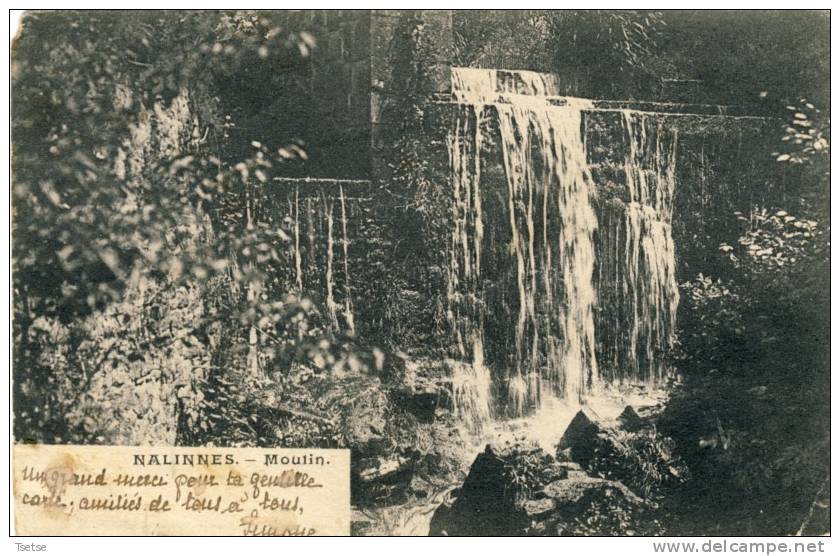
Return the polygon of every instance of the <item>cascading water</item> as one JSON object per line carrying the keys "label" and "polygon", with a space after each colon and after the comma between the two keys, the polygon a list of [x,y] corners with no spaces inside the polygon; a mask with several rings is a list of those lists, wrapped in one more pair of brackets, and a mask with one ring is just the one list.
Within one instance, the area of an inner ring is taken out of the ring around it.
{"label": "cascading water", "polygon": [[310,183],[303,187],[291,178],[295,188],[291,191],[286,191],[285,197],[271,197],[261,200],[266,206],[263,212],[270,219],[282,219],[290,240],[287,248],[288,268],[279,279],[282,284],[304,297],[313,295],[322,299],[327,323],[332,330],[354,333],[356,329],[351,274],[349,226],[353,199],[347,199],[344,183],[338,180],[320,179],[320,187]]}
{"label": "cascading water", "polygon": [[[545,76],[532,72],[505,72],[502,77],[494,70],[453,68],[453,92],[460,105],[459,117],[449,138],[450,159],[453,171],[453,233],[450,248],[449,293],[449,316],[460,357],[472,358],[472,381],[488,385],[478,394],[483,398],[466,405],[490,406],[490,372],[484,361],[484,323],[486,315],[481,266],[484,235],[481,182],[482,125],[489,114],[498,127],[507,186],[507,217],[509,221],[510,252],[515,264],[515,317],[512,360],[507,370],[503,407],[505,414],[519,416],[538,406],[545,396],[560,397],[578,404],[599,375],[595,355],[594,306],[596,297],[592,281],[595,261],[593,235],[598,225],[591,201],[593,188],[581,132],[582,112],[591,106],[582,99],[566,99],[563,106],[552,105],[546,97],[556,95],[556,86]],[[456,392],[456,411],[460,411]]]}
{"label": "cascading water", "polygon": [[603,224],[598,253],[601,318],[598,324],[600,357],[605,376],[611,380],[652,382],[662,379],[667,370],[665,362],[667,351],[673,344],[679,295],[676,276],[675,249],[671,231],[671,223],[676,177],[677,132],[665,126],[662,120],[645,113],[623,110],[622,115],[622,130],[627,142],[624,170],[626,186],[623,199],[614,201],[603,207],[602,214]]}
{"label": "cascading water", "polygon": [[294,249],[295,271],[295,284],[298,295],[302,294],[303,290],[303,281],[302,258],[300,240],[300,210],[299,187],[295,186],[294,210],[289,212],[294,213]]}
{"label": "cascading water", "polygon": [[480,165],[482,109],[476,105],[465,108],[466,114],[458,120],[449,141],[450,164],[453,170],[452,229],[447,289],[449,307],[447,315],[453,332],[457,359],[449,361],[452,377],[452,397],[456,415],[475,433],[491,418],[491,379],[489,370],[484,364],[483,310],[481,288],[481,246],[483,239],[483,230],[480,179]]}
{"label": "cascading water", "polygon": [[347,326],[350,333],[355,333],[355,322],[353,310],[351,287],[351,280],[349,260],[349,240],[347,230],[347,226],[348,222],[344,190],[343,186],[339,185],[339,195],[341,211],[342,248],[343,252],[345,301],[344,302],[344,315]]}
{"label": "cascading water", "polygon": [[[656,382],[665,376],[667,353],[673,342],[679,298],[671,223],[676,177],[677,132],[653,114],[629,110],[620,111],[621,130],[626,142],[622,171],[624,186],[617,198],[596,201],[583,132],[584,114],[596,110],[590,101],[557,96],[558,88],[551,77],[533,72],[452,68],[453,94],[459,108],[448,143],[452,175],[452,228],[448,282],[448,313],[459,363],[451,362],[455,411],[474,429],[494,414],[519,417],[539,408],[576,406],[611,382]],[[499,147],[506,190],[487,191],[488,169],[481,164],[494,145]]]}
{"label": "cascading water", "polygon": [[327,252],[325,277],[326,283],[326,302],[325,300],[326,311],[333,329],[338,329],[338,306],[335,300],[334,291],[335,285],[333,269],[334,257],[334,234],[333,203],[330,199],[324,208],[327,225]]}

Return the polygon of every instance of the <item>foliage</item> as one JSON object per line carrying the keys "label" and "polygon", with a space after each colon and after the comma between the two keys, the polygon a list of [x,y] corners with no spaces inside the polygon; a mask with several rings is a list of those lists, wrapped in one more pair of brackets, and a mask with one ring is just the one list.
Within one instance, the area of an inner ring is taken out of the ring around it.
{"label": "foliage", "polygon": [[687,479],[688,471],[680,457],[675,454],[673,440],[657,433],[654,428],[631,432],[618,430],[609,432],[609,439],[597,446],[593,457],[587,466],[588,470],[597,476],[621,482],[627,486],[635,493],[651,502],[661,501],[669,489],[673,489]]}
{"label": "foliage", "polygon": [[[237,423],[236,410],[225,411],[232,400],[241,401],[239,416],[256,403],[265,380],[298,364],[318,372],[348,363],[348,344],[327,333],[313,305],[278,279],[288,248],[288,233],[258,218],[265,187],[288,162],[307,158],[300,145],[270,134],[243,142],[234,117],[224,111],[232,103],[226,83],[256,72],[271,76],[271,66],[305,58],[315,43],[310,35],[288,29],[281,14],[253,12],[141,12],[129,19],[119,12],[28,13],[14,50],[12,94],[16,109],[13,123],[13,258],[16,437],[32,441],[61,442],[213,442],[220,422]],[[220,384],[241,379],[246,366],[251,374],[234,398],[226,397]],[[254,442],[261,432],[231,435],[231,442]]]}
{"label": "foliage", "polygon": [[602,72],[613,71],[619,74],[636,70],[647,72],[653,59],[657,52],[657,39],[662,33],[666,23],[661,13],[630,10],[564,10],[552,15],[550,26],[556,41],[553,48],[557,62],[561,67],[578,63],[582,60],[598,60]]}
{"label": "foliage", "polygon": [[609,498],[594,498],[585,501],[579,513],[561,528],[558,528],[557,534],[563,536],[656,536],[664,534],[663,523],[656,515]]}
{"label": "foliage", "polygon": [[800,97],[806,97],[819,108],[829,108],[830,19],[828,12],[813,10],[764,10],[753,12],[714,12],[698,10],[694,11],[667,11],[662,14],[668,26],[659,43],[671,68],[670,75],[697,81],[702,99],[713,103],[745,106],[775,114],[771,99],[781,99],[787,104],[798,104]]}
{"label": "foliage", "polygon": [[520,68],[555,73],[562,77],[561,82],[568,85],[577,79],[580,83],[568,93],[580,96],[619,96],[623,98],[638,91],[645,81],[652,82],[658,62],[658,40],[666,23],[659,12],[647,12],[631,10],[485,10],[477,12],[456,12],[454,20],[455,57],[457,65],[516,69]]}
{"label": "foliage", "polygon": [[171,232],[225,182],[225,170],[216,156],[196,156],[223,146],[207,138],[223,131],[226,122],[217,111],[210,76],[235,72],[243,60],[264,51],[282,57],[296,40],[286,36],[234,33],[248,19],[245,15],[145,12],[129,19],[116,12],[76,13],[28,15],[15,49],[13,92],[16,108],[12,131],[15,139],[13,194],[16,238],[15,287],[24,296],[65,319],[115,298],[126,284],[136,261],[165,273],[178,262],[159,255],[162,248],[172,251]]}
{"label": "foliage", "polygon": [[534,48],[534,44],[541,44],[548,39],[549,28],[548,24],[549,18],[546,11],[536,10],[487,10],[465,11],[460,10],[455,12],[453,22],[454,53],[456,65],[515,69],[522,68],[547,70],[548,66],[545,49]]}
{"label": "foliage", "polygon": [[816,164],[815,159],[830,156],[830,122],[828,118],[824,117],[823,113],[805,98],[800,98],[798,105],[785,105],[788,115],[781,141],[785,148],[784,152],[772,152],[778,162],[787,162],[793,164]]}
{"label": "foliage", "polygon": [[[806,217],[797,217],[784,210],[753,209],[749,214],[734,213],[741,230],[737,243],[719,245],[721,277],[700,276],[682,285],[680,367],[686,379],[685,388],[673,397],[660,425],[678,441],[678,452],[687,462],[694,478],[685,495],[716,508],[717,517],[703,516],[686,509],[677,510],[683,517],[677,529],[683,533],[712,530],[757,534],[797,530],[813,516],[813,506],[828,473],[829,371],[829,281],[830,271],[829,228],[825,222],[814,219],[822,213],[819,207],[812,207]],[[784,155],[774,154],[780,165],[809,166],[813,171],[799,173],[800,190],[822,200],[825,194],[825,160],[821,153],[829,148],[817,131]],[[792,118],[805,122],[798,112]]]}
{"label": "foliage", "polygon": [[429,300],[441,294],[446,257],[446,238],[449,231],[449,198],[446,185],[450,176],[435,176],[432,170],[443,146],[430,144],[427,138],[427,121],[430,116],[427,101],[433,88],[432,82],[439,47],[420,13],[408,11],[400,15],[391,39],[390,60],[392,75],[386,95],[389,100],[383,112],[386,132],[384,191],[389,208],[386,213],[386,225],[394,231],[393,237],[399,238],[391,254],[393,263],[399,270],[383,295],[394,302],[384,303],[383,326],[389,342],[407,345],[434,344],[440,336],[437,328],[442,320],[440,303]]}
{"label": "foliage", "polygon": [[[821,334],[815,330],[825,319],[821,302],[826,284],[829,252],[826,229],[813,220],[797,218],[782,210],[773,213],[763,209],[754,211],[749,217],[739,213],[734,216],[745,226],[737,245],[720,244],[720,253],[729,263],[729,277],[713,279],[702,274],[693,281],[682,285],[684,305],[681,337],[683,362],[690,363],[690,367],[732,371],[740,364],[746,373],[759,361],[772,366],[788,365],[802,357],[794,352],[809,344],[820,354]],[[801,343],[791,343],[790,331],[796,323],[801,327]],[[820,364],[818,355],[808,360],[814,365]]]}
{"label": "foliage", "polygon": [[[597,10],[499,10],[459,11],[454,16],[455,63],[462,66],[530,69],[558,74],[566,94],[600,98],[640,98],[669,101],[683,101],[748,106],[763,112],[776,113],[767,101],[771,98],[797,104],[804,95],[819,107],[827,108],[830,47],[827,12],[800,10],[767,10],[751,13],[687,11]],[[662,88],[666,81],[685,87],[685,91]]]}

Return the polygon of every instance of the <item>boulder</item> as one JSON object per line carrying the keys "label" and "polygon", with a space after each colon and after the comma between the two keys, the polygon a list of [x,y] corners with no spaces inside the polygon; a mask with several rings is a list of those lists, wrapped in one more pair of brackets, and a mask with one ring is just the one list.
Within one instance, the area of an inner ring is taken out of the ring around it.
{"label": "boulder", "polygon": [[355,460],[351,466],[351,500],[354,505],[375,505],[383,503],[390,503],[403,500],[414,475],[414,459],[399,454],[395,454],[389,457],[374,457]]}
{"label": "boulder", "polygon": [[[572,462],[560,462],[536,446],[520,445],[499,447],[489,446],[475,460],[462,487],[450,493],[450,499],[439,506],[431,521],[430,534],[456,536],[501,536],[573,534],[585,524],[593,512],[600,516],[634,516],[634,520],[644,521],[642,514],[649,506],[620,482],[588,476],[579,465]],[[592,529],[595,533],[616,534],[618,520],[606,520],[602,531],[597,524]]]}
{"label": "boulder", "polygon": [[571,535],[575,536],[588,535],[625,535],[632,531],[639,531],[643,534],[651,534],[660,533],[657,522],[650,517],[650,505],[620,482],[594,477],[575,477],[552,482],[544,488],[542,494],[552,501],[554,510],[529,528],[529,534],[560,536]]}
{"label": "boulder", "polygon": [[517,445],[500,446],[487,445],[486,450],[477,456],[457,496],[451,502],[441,504],[432,520],[431,535],[466,536],[511,535],[523,534],[529,522],[529,512],[541,512],[538,505],[530,504],[525,508],[531,493],[539,489],[540,471],[546,470],[558,478],[562,477],[562,472],[552,467],[555,459],[535,445]]}
{"label": "boulder", "polygon": [[639,430],[645,425],[643,420],[632,406],[628,405],[625,408],[619,416],[618,420],[624,430],[630,432],[634,432]]}
{"label": "boulder", "polygon": [[552,498],[542,498],[541,499],[527,500],[522,505],[523,510],[529,519],[533,520],[536,519],[538,520],[549,516],[556,508],[556,504]]}
{"label": "boulder", "polygon": [[565,461],[556,463],[558,467],[564,470],[565,476],[568,478],[584,478],[588,476],[587,472],[577,463],[572,461]]}
{"label": "boulder", "polygon": [[598,424],[599,418],[591,408],[582,408],[575,416],[569,424],[557,446],[558,456],[563,457],[561,453],[565,451],[572,460],[584,466],[590,462],[596,451],[603,443],[603,439],[606,430]]}
{"label": "boulder", "polygon": [[542,493],[553,501],[556,509],[566,515],[574,516],[594,497],[606,498],[619,497],[634,505],[642,506],[646,503],[622,483],[615,481],[586,476],[577,476],[556,481],[545,486]]}
{"label": "boulder", "polygon": [[618,419],[621,427],[603,425],[597,421],[594,412],[581,410],[569,425],[558,445],[557,454],[558,459],[566,458],[580,465],[587,474],[617,481],[639,494],[651,499],[662,496],[663,489],[678,485],[687,479],[687,470],[683,462],[673,452],[673,440],[657,433],[655,428],[647,426],[648,418],[640,415],[631,406],[627,406]]}

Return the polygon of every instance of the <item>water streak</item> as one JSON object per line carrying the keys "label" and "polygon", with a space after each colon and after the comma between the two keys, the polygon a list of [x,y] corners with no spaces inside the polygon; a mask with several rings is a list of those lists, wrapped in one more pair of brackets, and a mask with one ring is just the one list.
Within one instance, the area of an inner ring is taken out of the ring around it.
{"label": "water streak", "polygon": [[294,214],[294,249],[295,271],[295,282],[298,295],[303,294],[303,283],[302,256],[300,242],[300,219],[299,208],[300,204],[299,197],[299,187],[295,185]]}
{"label": "water streak", "polygon": [[353,334],[356,330],[353,302],[351,272],[349,226],[352,199],[347,198],[342,184],[338,184],[337,196],[323,190],[314,194],[305,191],[301,193],[300,186],[295,184],[293,193],[289,191],[287,199],[281,206],[286,228],[292,237],[287,249],[289,260],[289,272],[283,279],[290,289],[304,297],[310,295],[323,296],[326,321],[331,330],[337,331],[341,330]]}
{"label": "water streak", "polygon": [[605,206],[603,218],[607,221],[599,253],[599,285],[603,318],[599,321],[600,357],[606,367],[605,373],[610,379],[649,382],[661,380],[667,373],[667,351],[673,346],[679,297],[676,274],[675,249],[671,231],[671,224],[676,177],[677,132],[647,114],[626,110],[622,114],[622,128],[627,145],[624,167],[626,189],[624,199]]}
{"label": "water streak", "polygon": [[342,237],[341,241],[342,245],[344,261],[344,288],[345,292],[344,307],[344,314],[345,320],[348,330],[351,334],[355,332],[355,321],[353,311],[348,250],[349,252],[349,240],[347,232],[347,222],[348,224],[345,198],[343,186],[339,185],[339,193],[341,212],[341,223]]}
{"label": "water streak", "polygon": [[[490,371],[484,364],[484,334],[481,274],[481,252],[483,233],[480,174],[482,107],[465,107],[463,117],[459,118],[449,140],[450,163],[453,170],[452,197],[452,231],[450,243],[450,263],[448,271],[447,292],[448,306],[447,317],[454,335],[454,345],[458,362],[451,365],[452,375],[453,404],[456,415],[463,419],[471,430],[477,431],[491,418],[491,382]],[[465,365],[463,361],[472,361]]]}
{"label": "water streak", "polygon": [[[565,106],[552,106],[545,96],[557,94],[555,82],[539,73],[453,68],[453,94],[462,107],[448,143],[453,172],[453,231],[449,280],[450,316],[461,356],[471,355],[464,348],[464,330],[468,330],[474,344],[483,337],[484,306],[481,267],[482,236],[470,231],[482,230],[480,157],[482,141],[482,117],[494,116],[498,128],[507,183],[507,218],[509,222],[510,250],[515,268],[516,319],[514,326],[514,355],[507,369],[505,412],[518,416],[540,405],[544,396],[559,396],[579,403],[597,377],[593,308],[596,298],[592,281],[594,266],[593,234],[598,225],[591,201],[593,188],[581,132],[582,112],[592,106],[583,99],[566,99]],[[481,367],[486,368],[481,349]]]}

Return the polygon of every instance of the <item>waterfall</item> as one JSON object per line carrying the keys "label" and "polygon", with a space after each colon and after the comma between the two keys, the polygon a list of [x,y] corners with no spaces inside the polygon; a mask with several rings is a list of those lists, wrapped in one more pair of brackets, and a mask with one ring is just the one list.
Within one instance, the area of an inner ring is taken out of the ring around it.
{"label": "waterfall", "polygon": [[344,190],[343,186],[339,185],[339,195],[341,211],[341,225],[342,237],[341,241],[343,253],[344,279],[345,300],[344,301],[344,315],[348,330],[351,334],[355,332],[355,321],[353,312],[350,275],[349,253],[349,240],[347,232],[347,223],[348,223]]}
{"label": "waterfall", "polygon": [[[452,195],[452,229],[447,287],[448,312],[447,317],[453,332],[457,359],[448,361],[452,376],[452,396],[455,414],[473,431],[478,432],[491,416],[491,379],[489,370],[484,364],[483,310],[481,287],[481,252],[483,237],[480,179],[480,163],[482,111],[479,106],[467,110],[457,122],[448,142],[450,161],[453,172]],[[464,364],[468,360],[472,363]]]}
{"label": "waterfall", "polygon": [[[291,236],[286,250],[288,259],[278,277],[279,281],[302,297],[314,296],[323,300],[324,316],[328,327],[334,331],[345,331],[353,335],[356,331],[356,321],[354,311],[350,254],[351,217],[356,197],[347,197],[344,184],[336,180],[321,180],[317,186],[304,180],[287,179],[285,199],[281,198],[282,193],[268,201],[266,215],[270,219],[283,222],[284,230]],[[306,184],[302,190],[301,184]]]}
{"label": "waterfall", "polygon": [[[327,237],[325,281],[326,291],[326,309],[331,325],[334,330],[346,329],[351,334],[355,332],[355,321],[353,311],[350,279],[349,248],[349,241],[347,231],[347,216],[346,205],[343,187],[339,183],[340,227],[341,238],[337,240],[335,236],[334,199],[323,199],[327,228]],[[338,285],[336,278],[336,258],[335,247],[336,243],[340,244],[343,258],[343,264],[339,271],[339,275],[343,280],[343,289],[344,298],[341,304],[336,300],[336,292]],[[339,315],[343,316],[343,322],[339,320]]]}
{"label": "waterfall", "polygon": [[614,202],[605,207],[603,212],[606,223],[599,253],[599,289],[601,296],[602,318],[598,325],[600,356],[605,375],[612,380],[654,382],[663,378],[667,371],[666,355],[674,340],[679,294],[676,277],[675,248],[671,231],[671,223],[676,177],[677,132],[649,114],[625,110],[622,114],[622,130],[627,143],[624,171],[626,185],[623,200]]}
{"label": "waterfall", "polygon": [[547,76],[533,72],[499,72],[492,70],[453,68],[453,93],[460,106],[453,132],[449,136],[450,161],[453,172],[453,221],[448,288],[449,315],[459,356],[472,360],[476,381],[485,384],[489,403],[489,365],[484,362],[484,323],[486,315],[481,263],[484,240],[481,181],[481,152],[484,119],[493,117],[501,138],[501,149],[507,184],[507,213],[516,307],[512,359],[506,367],[503,403],[505,413],[519,416],[538,406],[545,396],[561,397],[578,404],[599,376],[595,355],[594,305],[596,300],[593,278],[595,260],[593,235],[598,225],[591,201],[594,187],[589,172],[581,130],[582,112],[592,105],[583,99],[566,99],[563,106],[552,105],[546,97],[556,95],[557,85]]}
{"label": "waterfall", "polygon": [[334,252],[334,235],[333,230],[334,226],[333,213],[333,204],[331,200],[325,202],[325,214],[327,225],[327,248],[325,277],[326,289],[326,310],[331,326],[335,330],[339,329],[337,312],[338,306],[334,298],[335,282],[333,274]]}

